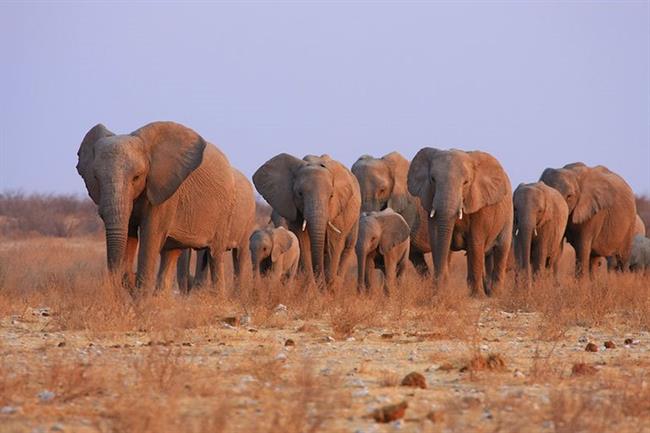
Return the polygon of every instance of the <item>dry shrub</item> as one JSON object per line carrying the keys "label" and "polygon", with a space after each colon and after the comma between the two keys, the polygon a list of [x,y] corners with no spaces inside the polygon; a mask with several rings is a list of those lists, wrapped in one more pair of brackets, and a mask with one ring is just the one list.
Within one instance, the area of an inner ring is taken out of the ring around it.
{"label": "dry shrub", "polygon": [[577,280],[571,275],[562,274],[557,282],[553,276],[539,277],[530,288],[514,286],[498,300],[501,308],[511,311],[535,311],[541,313],[545,322],[553,327],[548,333],[557,333],[569,326],[597,326],[614,323],[617,318],[631,327],[646,329],[650,329],[650,292],[648,288],[648,278],[640,274],[630,273],[609,273],[601,270],[592,278],[586,277],[582,280]]}
{"label": "dry shrub", "polygon": [[460,370],[462,372],[466,371],[468,372],[491,371],[504,371],[506,367],[505,361],[501,355],[496,353],[491,353],[486,356],[477,352]]}
{"label": "dry shrub", "polygon": [[0,235],[7,237],[42,236],[62,237],[85,236],[96,236],[102,233],[103,227],[101,221],[98,216],[95,204],[90,199],[72,195],[53,195],[37,194],[25,195],[19,192],[5,192],[0,194]]}

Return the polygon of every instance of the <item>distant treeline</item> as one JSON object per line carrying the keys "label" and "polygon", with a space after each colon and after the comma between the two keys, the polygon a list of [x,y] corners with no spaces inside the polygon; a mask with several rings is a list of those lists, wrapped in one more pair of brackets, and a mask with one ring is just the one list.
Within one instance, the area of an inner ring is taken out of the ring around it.
{"label": "distant treeline", "polygon": [[[5,192],[0,194],[0,236],[14,238],[35,236],[68,237],[99,236],[103,235],[103,224],[97,213],[97,206],[88,198],[75,195],[26,194],[19,192]],[[267,204],[257,201],[257,224],[266,225],[270,218],[271,209]]]}
{"label": "distant treeline", "polygon": [[[35,236],[67,237],[90,236],[98,236],[103,234],[103,224],[97,214],[96,205],[88,198],[72,195],[30,194],[11,192],[0,193],[0,236],[13,238]],[[638,213],[644,221],[648,233],[650,233],[650,196],[637,196],[636,201]],[[265,226],[270,219],[271,209],[267,204],[258,200],[256,216],[258,226]]]}

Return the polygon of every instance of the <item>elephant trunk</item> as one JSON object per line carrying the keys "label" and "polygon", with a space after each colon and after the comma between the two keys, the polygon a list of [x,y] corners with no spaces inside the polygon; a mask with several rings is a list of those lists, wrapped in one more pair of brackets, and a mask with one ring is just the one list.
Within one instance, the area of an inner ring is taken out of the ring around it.
{"label": "elephant trunk", "polygon": [[434,241],[432,243],[432,254],[436,279],[439,284],[445,284],[448,276],[448,267],[452,236],[456,220],[461,215],[462,203],[462,198],[449,194],[443,194],[444,188],[442,192],[435,194],[430,213],[432,216],[430,220],[430,235]]}
{"label": "elephant trunk", "polygon": [[386,203],[380,200],[373,196],[362,196],[361,210],[362,212],[379,211],[384,210]]}
{"label": "elephant trunk", "polygon": [[526,223],[518,225],[516,233],[517,233],[515,243],[515,251],[519,268],[524,274],[526,278],[530,281],[531,273],[531,264],[530,262],[531,258],[532,236],[534,228],[534,223]]}
{"label": "elephant trunk", "polygon": [[124,270],[124,261],[126,249],[128,230],[128,224],[112,223],[106,223],[106,240],[108,269],[112,273],[117,274]]}
{"label": "elephant trunk", "polygon": [[311,252],[314,275],[317,279],[323,276],[324,268],[324,256],[326,236],[326,230],[328,219],[328,211],[327,207],[312,202],[306,207],[304,217],[307,222],[307,227],[311,245]]}
{"label": "elephant trunk", "polygon": [[128,229],[129,221],[132,209],[132,202],[124,197],[129,196],[124,191],[118,190],[113,184],[106,195],[103,196],[99,206],[99,213],[105,224],[108,269],[113,274],[120,274],[127,270],[126,266],[132,266],[132,264],[126,264],[125,259],[128,234]]}
{"label": "elephant trunk", "polygon": [[366,249],[363,244],[363,241],[360,239],[356,246],[355,251],[356,252],[358,267],[357,265],[358,281],[358,290],[360,291],[366,288],[365,282],[367,269],[366,268]]}

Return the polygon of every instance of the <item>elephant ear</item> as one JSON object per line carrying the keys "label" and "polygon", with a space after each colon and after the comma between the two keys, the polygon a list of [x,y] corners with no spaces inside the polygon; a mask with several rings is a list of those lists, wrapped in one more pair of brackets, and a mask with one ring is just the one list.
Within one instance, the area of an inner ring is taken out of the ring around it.
{"label": "elephant ear", "polygon": [[191,129],[173,122],[153,122],[135,131],[131,135],[138,137],[143,141],[148,152],[150,164],[149,171],[147,176],[146,191],[149,200],[153,205],[157,205],[169,199],[189,175],[202,164],[204,151],[207,144],[201,136]]}
{"label": "elephant ear", "polygon": [[408,191],[414,196],[419,198],[422,206],[428,214],[431,209],[433,195],[435,192],[435,186],[430,174],[430,166],[433,159],[444,152],[437,149],[427,147],[419,150],[411,162],[408,170],[407,181]]}
{"label": "elephant ear", "polygon": [[97,124],[87,132],[83,139],[79,149],[77,153],[78,157],[78,162],[76,168],[83,179],[89,195],[93,201],[97,204],[99,203],[100,195],[99,185],[95,176],[93,164],[95,152],[95,143],[102,138],[116,135],[110,131],[102,124]]}
{"label": "elephant ear", "polygon": [[409,163],[399,152],[392,152],[382,157],[390,169],[393,179],[393,187],[391,195],[388,201],[388,206],[398,212],[404,211],[408,204],[408,198],[407,179],[409,168]]}
{"label": "elephant ear", "polygon": [[274,230],[272,235],[273,243],[271,254],[271,261],[276,262],[279,257],[290,249],[292,243],[292,239],[288,231],[283,228],[279,228],[281,229]]}
{"label": "elephant ear", "polygon": [[264,198],[279,215],[285,218],[289,221],[294,221],[297,219],[298,211],[294,202],[292,186],[295,173],[305,162],[284,152],[272,158],[262,165],[253,175],[253,182],[256,188]]}
{"label": "elephant ear", "polygon": [[590,170],[582,177],[580,194],[575,207],[572,213],[571,219],[574,224],[580,224],[593,217],[598,211],[615,206],[617,190],[608,179],[610,175],[599,170]]}
{"label": "elephant ear", "polygon": [[379,248],[381,254],[387,254],[392,248],[408,239],[410,234],[410,228],[404,219],[398,213],[391,211],[384,211],[377,214],[376,218],[381,227],[381,238]]}
{"label": "elephant ear", "polygon": [[359,171],[360,171],[363,165],[368,161],[370,161],[374,159],[371,155],[365,154],[358,158],[352,166],[350,170],[355,176],[360,175]]}
{"label": "elephant ear", "polygon": [[357,197],[358,203],[356,207],[356,214],[358,215],[360,209],[359,188],[357,179],[344,165],[337,161],[332,159],[327,155],[323,155],[319,158],[322,165],[332,173],[333,180],[334,200],[331,218],[332,221],[336,220],[339,215],[344,213],[350,209],[350,205],[353,203],[352,198]]}
{"label": "elephant ear", "polygon": [[505,172],[497,160],[492,156],[487,153],[479,151],[466,152],[473,161],[474,167],[474,178],[464,199],[463,205],[464,211],[468,214],[474,213],[486,206],[494,205],[503,199],[508,193],[510,189],[510,182]]}

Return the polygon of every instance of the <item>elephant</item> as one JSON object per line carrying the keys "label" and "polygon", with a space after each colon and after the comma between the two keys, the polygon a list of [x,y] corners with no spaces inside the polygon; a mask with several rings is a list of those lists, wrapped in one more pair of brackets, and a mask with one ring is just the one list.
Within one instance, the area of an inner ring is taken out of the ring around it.
{"label": "elephant", "polygon": [[650,268],[650,239],[642,235],[638,234],[634,236],[631,248],[631,254],[629,262],[630,270],[635,271],[643,271],[645,274]]}
{"label": "elephant", "polygon": [[278,214],[286,219],[290,230],[298,237],[300,249],[300,266],[309,281],[317,281],[320,285],[323,281],[328,285],[343,277],[347,269],[347,264],[353,253],[357,237],[361,198],[357,180],[347,168],[327,155],[316,156],[307,154],[302,160],[282,152],[264,163],[253,175],[253,183],[259,192]]}
{"label": "elephant", "polygon": [[423,254],[431,252],[429,241],[427,215],[419,203],[419,198],[409,193],[407,186],[407,178],[409,163],[399,152],[391,152],[380,158],[376,158],[369,155],[362,155],[353,165],[351,170],[359,182],[362,200],[361,205],[361,212],[379,211],[389,207],[402,216],[410,227],[410,259],[420,274],[426,274],[428,270]]}
{"label": "elephant", "polygon": [[171,278],[171,269],[182,248],[208,248],[212,251],[223,251],[227,240],[223,234],[228,225],[233,203],[234,180],[228,159],[222,152],[191,129],[174,122],[152,122],[129,134],[116,135],[101,124],[96,125],[87,132],[79,148],[77,170],[83,179],[90,197],[98,206],[98,212],[105,225],[108,268],[111,274],[129,279],[137,248],[137,272],[134,295],[148,294],[154,283],[156,261],[160,254],[159,284]]}
{"label": "elephant", "polygon": [[256,281],[261,276],[268,275],[272,281],[278,281],[282,279],[291,280],[295,277],[298,268],[300,256],[299,242],[294,233],[282,227],[278,228],[268,228],[255,230],[250,237],[249,247],[252,260],[253,275]]}
{"label": "elephant", "polygon": [[[207,279],[207,272],[209,267],[211,276],[211,283],[218,291],[224,289],[225,280],[224,271],[224,255],[230,256],[232,260],[235,279],[238,285],[246,284],[251,274],[249,243],[249,237],[255,225],[255,198],[253,188],[250,181],[238,170],[232,167],[232,172],[234,180],[234,203],[232,207],[227,231],[228,235],[224,251],[214,256],[206,249],[197,250],[197,258],[194,285],[203,285]],[[190,250],[185,250],[178,261],[177,276],[181,292],[187,292],[190,286],[189,278]]]}
{"label": "elephant", "polygon": [[527,184],[521,183],[515,190],[513,194],[514,218],[514,249],[518,268],[525,274],[528,283],[531,283],[531,260],[532,262],[532,270],[536,275],[545,269],[552,269],[556,278],[558,274],[558,265],[562,250],[565,228],[568,216],[568,207],[561,194],[556,190],[541,182]]}
{"label": "elephant", "polygon": [[372,286],[370,280],[375,268],[375,259],[383,258],[383,267],[385,271],[384,285],[384,292],[387,296],[395,288],[396,278],[404,273],[409,256],[410,242],[410,228],[404,218],[390,208],[379,211],[362,212],[360,219],[358,239],[356,245],[356,251],[358,267],[358,291],[367,290]]}
{"label": "elephant", "polygon": [[[646,229],[645,224],[638,213],[636,216],[633,235],[632,242],[632,247],[631,254],[634,254],[634,240],[637,235],[644,237],[646,236]],[[606,259],[607,269],[610,271],[615,270],[618,264],[616,259],[612,256],[608,256]],[[625,264],[624,267],[625,270],[629,270],[633,261],[631,257],[629,263]]]}
{"label": "elephant", "polygon": [[628,184],[619,176],[603,166],[589,167],[579,162],[565,165],[561,168],[546,168],[539,179],[560,192],[568,206],[569,212],[565,233],[566,238],[576,251],[576,275],[579,279],[584,276],[588,268],[591,274],[599,263],[599,257],[612,256],[616,262],[616,267],[622,270],[629,259],[636,215],[636,208],[634,195]]}
{"label": "elephant", "polygon": [[434,282],[436,286],[444,286],[448,280],[450,251],[466,250],[467,254],[467,281],[472,296],[497,293],[503,283],[507,259],[512,240],[513,208],[511,186],[508,176],[497,160],[489,154],[481,151],[443,150],[426,147],[417,152],[409,167],[407,182],[409,192],[420,199],[420,204],[428,215],[428,230],[434,265]]}

